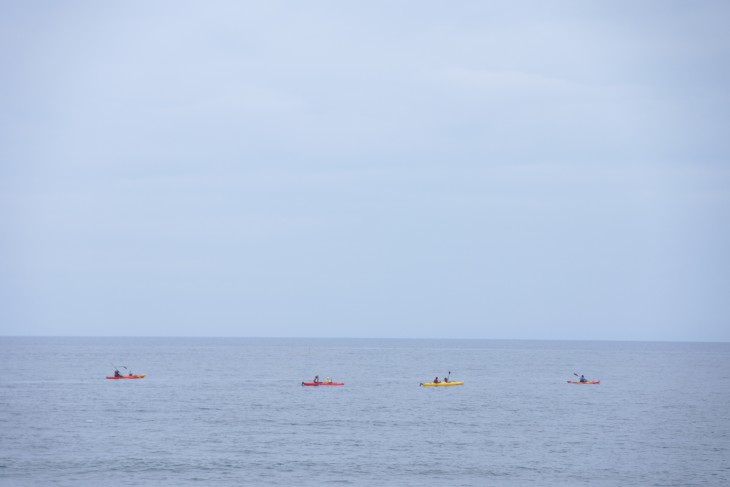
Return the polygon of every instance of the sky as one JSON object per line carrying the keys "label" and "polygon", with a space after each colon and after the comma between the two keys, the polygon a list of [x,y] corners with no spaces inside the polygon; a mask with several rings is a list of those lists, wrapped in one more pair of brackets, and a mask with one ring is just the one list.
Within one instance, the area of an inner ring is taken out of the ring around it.
{"label": "sky", "polygon": [[461,1],[267,2],[220,1],[30,2],[10,0],[0,4],[0,335],[350,337],[730,341],[730,35],[728,2]]}

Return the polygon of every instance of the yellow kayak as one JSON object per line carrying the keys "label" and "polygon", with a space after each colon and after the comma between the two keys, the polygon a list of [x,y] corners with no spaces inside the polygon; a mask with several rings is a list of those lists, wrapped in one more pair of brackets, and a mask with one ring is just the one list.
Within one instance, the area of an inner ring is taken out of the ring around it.
{"label": "yellow kayak", "polygon": [[454,381],[452,382],[446,382],[432,383],[434,382],[426,383],[421,383],[420,386],[434,387],[445,386],[453,386],[462,385],[465,383],[462,381]]}

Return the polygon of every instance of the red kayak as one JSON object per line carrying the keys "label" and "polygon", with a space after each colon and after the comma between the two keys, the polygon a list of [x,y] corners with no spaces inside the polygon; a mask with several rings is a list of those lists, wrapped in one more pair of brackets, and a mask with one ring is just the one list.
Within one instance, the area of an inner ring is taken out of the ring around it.
{"label": "red kayak", "polygon": [[595,380],[597,381],[587,381],[583,382],[577,381],[567,381],[567,383],[572,384],[600,384],[600,380]]}
{"label": "red kayak", "polygon": [[302,382],[301,385],[304,386],[344,386],[345,384],[341,382]]}
{"label": "red kayak", "polygon": [[140,379],[144,378],[147,374],[129,374],[131,375],[113,376],[107,376],[106,379],[111,379],[115,380],[120,379]]}

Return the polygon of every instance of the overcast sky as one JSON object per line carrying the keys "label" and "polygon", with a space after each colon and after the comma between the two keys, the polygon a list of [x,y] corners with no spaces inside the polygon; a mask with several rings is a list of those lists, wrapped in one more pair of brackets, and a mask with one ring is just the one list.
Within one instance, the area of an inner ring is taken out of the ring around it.
{"label": "overcast sky", "polygon": [[265,2],[220,1],[0,2],[0,335],[256,336],[684,340],[730,341],[730,2],[543,1]]}

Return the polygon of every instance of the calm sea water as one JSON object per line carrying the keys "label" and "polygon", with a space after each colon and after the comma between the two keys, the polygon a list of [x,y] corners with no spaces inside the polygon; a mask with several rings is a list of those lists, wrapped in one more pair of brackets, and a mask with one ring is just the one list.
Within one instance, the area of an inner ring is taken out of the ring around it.
{"label": "calm sea water", "polygon": [[[230,485],[319,486],[324,485],[413,486],[634,485],[649,486],[730,485],[730,344],[579,342],[385,340],[97,338],[2,338],[0,349],[0,485],[106,485]],[[103,378],[111,372],[111,361],[149,375],[143,380],[110,381]],[[463,387],[423,388],[418,384],[450,371],[452,379],[466,381]],[[299,385],[317,374],[346,382],[345,387],[313,388]],[[602,381],[598,386],[567,385],[574,371]]]}

